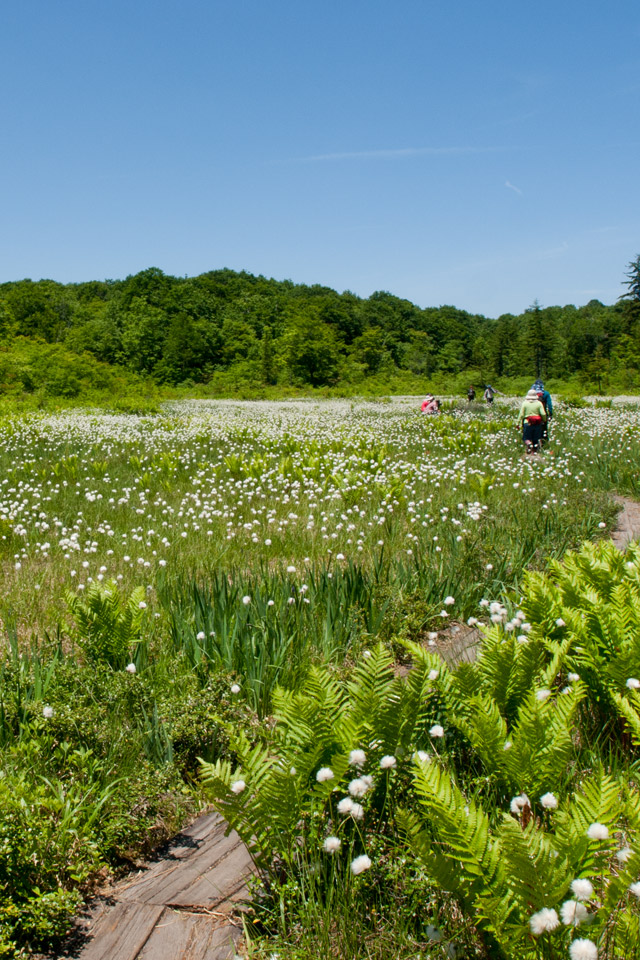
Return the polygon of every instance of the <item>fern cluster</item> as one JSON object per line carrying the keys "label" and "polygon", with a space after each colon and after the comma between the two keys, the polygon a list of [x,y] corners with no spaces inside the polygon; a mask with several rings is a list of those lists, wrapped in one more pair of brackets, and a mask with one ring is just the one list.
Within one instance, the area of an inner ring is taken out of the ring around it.
{"label": "fern cluster", "polygon": [[292,876],[334,889],[338,877],[347,885],[372,866],[371,856],[382,834],[423,880],[425,895],[438,898],[445,914],[453,905],[474,924],[480,946],[490,958],[535,957],[637,957],[640,947],[640,795],[628,765],[610,763],[612,755],[591,741],[595,725],[603,720],[615,750],[640,742],[640,694],[628,680],[640,671],[640,550],[620,555],[611,545],[588,545],[545,573],[527,576],[520,627],[498,625],[486,630],[476,662],[451,668],[421,644],[406,642],[413,666],[405,678],[395,676],[393,659],[381,644],[363,656],[348,680],[339,681],[328,667],[313,667],[299,688],[273,690],[273,722],[264,738],[254,743],[243,733],[231,734],[238,763],[203,764],[203,778],[213,802],[245,841],[263,875],[275,886]]}
{"label": "fern cluster", "polygon": [[75,620],[75,636],[89,659],[95,662],[107,663],[115,669],[122,669],[129,663],[140,640],[145,606],[145,593],[142,587],[135,588],[128,598],[122,595],[115,580],[104,584],[93,582],[82,596],[68,590],[66,597],[68,607]]}

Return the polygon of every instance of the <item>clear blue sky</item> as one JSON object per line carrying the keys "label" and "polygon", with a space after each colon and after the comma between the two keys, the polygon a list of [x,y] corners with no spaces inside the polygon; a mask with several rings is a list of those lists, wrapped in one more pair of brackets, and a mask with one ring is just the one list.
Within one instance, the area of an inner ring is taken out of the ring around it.
{"label": "clear blue sky", "polygon": [[640,5],[637,0],[509,2],[466,0],[268,0],[21,0],[4,4],[0,34],[0,281],[47,277],[65,282],[122,277],[153,265],[178,276],[224,267],[306,283],[321,283],[364,296],[383,289],[425,306],[447,303],[491,316],[524,310],[536,297],[543,305],[616,300],[627,263],[640,252]]}

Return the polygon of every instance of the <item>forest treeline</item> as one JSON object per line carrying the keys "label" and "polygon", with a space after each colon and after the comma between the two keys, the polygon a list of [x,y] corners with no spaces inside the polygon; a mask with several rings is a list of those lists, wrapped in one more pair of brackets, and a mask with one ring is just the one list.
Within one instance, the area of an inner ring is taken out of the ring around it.
{"label": "forest treeline", "polygon": [[505,314],[494,319],[449,306],[422,308],[387,292],[376,292],[366,299],[318,285],[309,286],[223,269],[181,279],[153,267],[125,279],[64,284],[50,280],[9,282],[0,285],[0,391],[35,390],[45,385],[50,394],[71,397],[81,394],[89,383],[110,390],[140,379],[160,385],[209,385],[214,393],[233,393],[243,386],[325,387],[411,381],[426,378],[436,383],[468,378],[479,382],[538,376],[571,381],[581,390],[629,389],[640,386],[640,258],[630,263],[627,298],[608,306],[594,299],[584,306],[532,306],[520,315]]}

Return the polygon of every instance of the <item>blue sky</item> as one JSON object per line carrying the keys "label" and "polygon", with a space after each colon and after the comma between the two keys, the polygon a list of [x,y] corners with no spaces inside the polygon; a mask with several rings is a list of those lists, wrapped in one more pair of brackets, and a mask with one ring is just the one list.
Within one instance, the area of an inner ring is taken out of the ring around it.
{"label": "blue sky", "polygon": [[429,0],[326,0],[321,4],[290,0],[108,0],[24,0],[4,5],[0,35],[0,281],[48,277],[64,282],[121,277],[153,265],[178,276],[224,267],[368,295],[384,289],[424,306],[451,304],[491,316],[524,310],[536,297],[543,305],[616,300],[627,263],[640,252],[640,7],[636,1],[525,3]]}

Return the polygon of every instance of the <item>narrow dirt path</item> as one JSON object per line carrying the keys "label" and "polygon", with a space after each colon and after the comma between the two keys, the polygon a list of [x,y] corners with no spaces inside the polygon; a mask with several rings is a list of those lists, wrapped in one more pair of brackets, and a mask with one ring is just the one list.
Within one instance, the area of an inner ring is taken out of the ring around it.
{"label": "narrow dirt path", "polygon": [[80,934],[84,944],[71,955],[80,960],[229,960],[236,955],[235,946],[242,933],[241,923],[234,917],[247,893],[247,880],[254,870],[247,849],[234,831],[225,836],[228,825],[217,813],[202,816],[172,840],[155,861],[150,862],[137,874],[116,885],[110,896],[97,903],[87,924]]}

